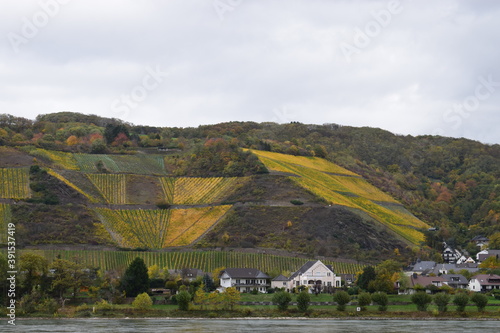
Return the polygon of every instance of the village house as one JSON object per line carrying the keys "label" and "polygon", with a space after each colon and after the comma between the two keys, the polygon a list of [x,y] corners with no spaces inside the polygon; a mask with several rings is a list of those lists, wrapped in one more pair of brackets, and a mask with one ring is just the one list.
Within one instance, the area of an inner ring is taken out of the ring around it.
{"label": "village house", "polygon": [[445,244],[445,248],[442,254],[443,259],[445,263],[456,263],[462,256],[462,255],[458,250],[451,248],[453,247],[447,246]]}
{"label": "village house", "polygon": [[485,260],[490,257],[496,257],[497,259],[500,258],[500,250],[484,250],[482,251],[481,251],[476,255],[477,261],[481,263]]}
{"label": "village house", "polygon": [[473,276],[469,282],[468,287],[469,291],[481,292],[485,292],[490,291],[494,289],[500,289],[500,276],[492,274],[480,274]]}
{"label": "village house", "polygon": [[271,280],[271,288],[283,288],[288,289],[289,280],[286,276],[280,275]]}
{"label": "village house", "polygon": [[487,246],[489,242],[489,239],[483,236],[484,235],[480,235],[475,237],[470,241],[476,244],[475,245],[479,247],[479,248],[483,248],[483,246]]}
{"label": "village house", "polygon": [[234,287],[240,292],[250,292],[254,290],[254,289],[262,293],[267,293],[267,288],[271,286],[270,281],[270,277],[266,274],[257,269],[251,268],[227,268],[221,272],[220,279],[220,284],[222,288]]}
{"label": "village house", "polygon": [[301,286],[304,286],[308,288],[309,292],[333,291],[333,288],[341,288],[341,277],[336,275],[331,266],[323,264],[320,260],[316,261],[308,261],[288,278],[282,275],[278,276],[271,281],[271,287],[276,288],[284,288],[288,291]]}
{"label": "village house", "polygon": [[422,275],[425,275],[430,273],[434,270],[436,266],[436,262],[434,261],[421,261],[419,258],[414,264],[409,266],[407,270],[405,272],[406,275],[410,276],[414,274],[414,273],[418,273]]}
{"label": "village house", "polygon": [[292,289],[294,287],[304,286],[309,287],[309,291],[318,290],[320,291],[326,289],[341,288],[341,278],[335,274],[331,266],[323,264],[320,260],[316,261],[308,261],[289,278],[288,289]]}
{"label": "village house", "polygon": [[410,287],[408,291],[409,294],[414,294],[417,290],[419,286],[425,288],[427,293],[432,293],[432,290],[429,288],[432,286],[439,288],[446,284],[446,280],[442,277],[438,276],[429,276],[419,275],[415,273],[410,276]]}
{"label": "village house", "polygon": [[462,275],[460,274],[445,274],[440,276],[446,281],[444,283],[448,285],[450,287],[456,289],[467,289],[469,281]]}

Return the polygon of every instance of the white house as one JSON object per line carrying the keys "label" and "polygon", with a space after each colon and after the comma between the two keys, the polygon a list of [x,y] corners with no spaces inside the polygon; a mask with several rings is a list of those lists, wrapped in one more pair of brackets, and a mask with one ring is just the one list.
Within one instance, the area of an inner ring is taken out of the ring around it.
{"label": "white house", "polygon": [[490,291],[494,289],[500,289],[500,276],[491,274],[480,274],[473,276],[469,282],[468,287],[469,290],[477,292],[481,292]]}
{"label": "white house", "polygon": [[281,275],[278,276],[271,280],[271,288],[282,288],[289,289],[289,283],[290,279],[285,276]]}
{"label": "white house", "polygon": [[221,288],[235,287],[239,292],[250,292],[255,289],[262,293],[266,293],[269,286],[270,288],[270,277],[266,274],[257,269],[251,268],[228,268],[221,272],[220,280]]}
{"label": "white house", "polygon": [[315,288],[322,290],[329,287],[334,288],[341,288],[341,278],[335,274],[331,266],[323,264],[320,260],[316,261],[307,261],[301,268],[291,275],[288,284],[288,290],[302,285],[309,287],[310,292]]}

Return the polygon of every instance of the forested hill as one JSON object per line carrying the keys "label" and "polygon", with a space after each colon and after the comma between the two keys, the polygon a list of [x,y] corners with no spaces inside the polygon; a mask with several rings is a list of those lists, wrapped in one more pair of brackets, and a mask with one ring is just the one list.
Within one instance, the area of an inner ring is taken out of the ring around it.
{"label": "forested hill", "polygon": [[[165,168],[167,173],[176,176],[223,177],[238,177],[262,174],[268,171],[257,156],[241,148],[273,152],[299,156],[313,156],[325,158],[364,178],[396,199],[421,220],[440,230],[427,233],[426,244],[439,250],[443,240],[449,244],[469,249],[472,254],[477,249],[468,241],[478,235],[490,236],[500,231],[500,187],[500,144],[489,145],[470,140],[435,136],[400,136],[377,128],[358,128],[333,124],[311,125],[296,123],[285,124],[244,122],[234,122],[188,128],[137,126],[119,120],[67,112],[39,116],[35,121],[8,115],[0,115],[0,144],[29,152],[35,149],[50,151],[96,154],[145,154],[161,151],[167,155]],[[1,158],[0,167],[17,167],[9,164],[9,159]],[[108,171],[105,165],[101,165],[103,174]]]}

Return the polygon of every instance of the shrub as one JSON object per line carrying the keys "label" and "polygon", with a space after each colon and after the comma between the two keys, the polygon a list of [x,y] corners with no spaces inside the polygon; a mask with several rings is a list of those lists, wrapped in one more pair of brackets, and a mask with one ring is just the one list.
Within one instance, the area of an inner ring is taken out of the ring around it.
{"label": "shrub", "polygon": [[469,301],[469,296],[465,293],[459,293],[454,297],[453,302],[457,307],[457,311],[460,312],[464,312],[467,305]]}
{"label": "shrub", "polygon": [[294,199],[290,201],[293,205],[303,205],[304,203],[302,201],[295,199]]}
{"label": "shrub", "polygon": [[362,311],[365,311],[367,306],[371,304],[372,300],[371,295],[368,293],[364,292],[358,295],[358,304]]}
{"label": "shrub", "polygon": [[301,291],[297,297],[297,306],[299,310],[304,312],[308,310],[309,305],[310,301],[310,296],[308,292],[306,291]]}
{"label": "shrub", "polygon": [[450,301],[451,298],[450,295],[449,295],[445,293],[439,293],[434,296],[434,302],[437,306],[438,307],[438,311],[443,313],[447,311],[447,306]]}
{"label": "shrub", "polygon": [[344,291],[337,291],[333,296],[333,301],[337,303],[337,310],[340,311],[345,311],[346,305],[347,304],[350,302],[350,297],[348,293]]}
{"label": "shrub", "polygon": [[483,294],[479,293],[475,293],[471,298],[471,300],[476,306],[478,310],[478,311],[482,312],[486,306],[488,302],[488,297]]}
{"label": "shrub", "polygon": [[388,297],[386,293],[384,292],[376,292],[378,293],[374,293],[371,297],[374,303],[375,302],[378,306],[378,310],[381,311],[386,311],[387,309],[388,301]]}
{"label": "shrub", "polygon": [[291,294],[285,291],[281,291],[274,294],[272,299],[273,303],[276,303],[280,311],[286,311],[288,308],[289,304],[291,301]]}
{"label": "shrub", "polygon": [[493,295],[496,300],[500,300],[500,290],[493,290],[492,293],[492,297]]}
{"label": "shrub", "polygon": [[176,296],[176,300],[178,305],[178,309],[182,311],[186,311],[189,310],[189,304],[191,300],[191,296],[186,290],[179,292]]}
{"label": "shrub", "polygon": [[431,296],[424,292],[418,292],[414,294],[413,294],[411,298],[412,303],[413,303],[417,305],[417,310],[420,311],[426,311],[429,304],[432,300]]}
{"label": "shrub", "polygon": [[151,308],[153,304],[152,300],[148,294],[144,292],[140,294],[136,297],[132,303],[133,307],[139,310],[147,310]]}

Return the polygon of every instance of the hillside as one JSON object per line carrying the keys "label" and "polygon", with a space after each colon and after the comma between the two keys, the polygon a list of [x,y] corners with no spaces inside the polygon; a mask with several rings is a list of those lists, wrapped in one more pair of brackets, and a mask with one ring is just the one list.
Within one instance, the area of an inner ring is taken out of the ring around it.
{"label": "hillside", "polygon": [[[422,137],[400,136],[379,129],[350,127],[331,124],[319,125],[236,122],[190,128],[167,128],[139,126],[96,116],[65,112],[39,116],[35,121],[8,115],[0,115],[0,218],[17,222],[24,245],[75,243],[126,247],[169,248],[179,246],[214,247],[270,247],[308,254],[368,259],[387,257],[396,248],[408,256],[410,248],[422,258],[430,258],[440,248],[442,240],[474,254],[478,249],[468,240],[478,235],[489,236],[500,230],[500,146],[483,144],[469,140],[427,136]],[[424,232],[429,226],[440,227],[436,232]]]}

